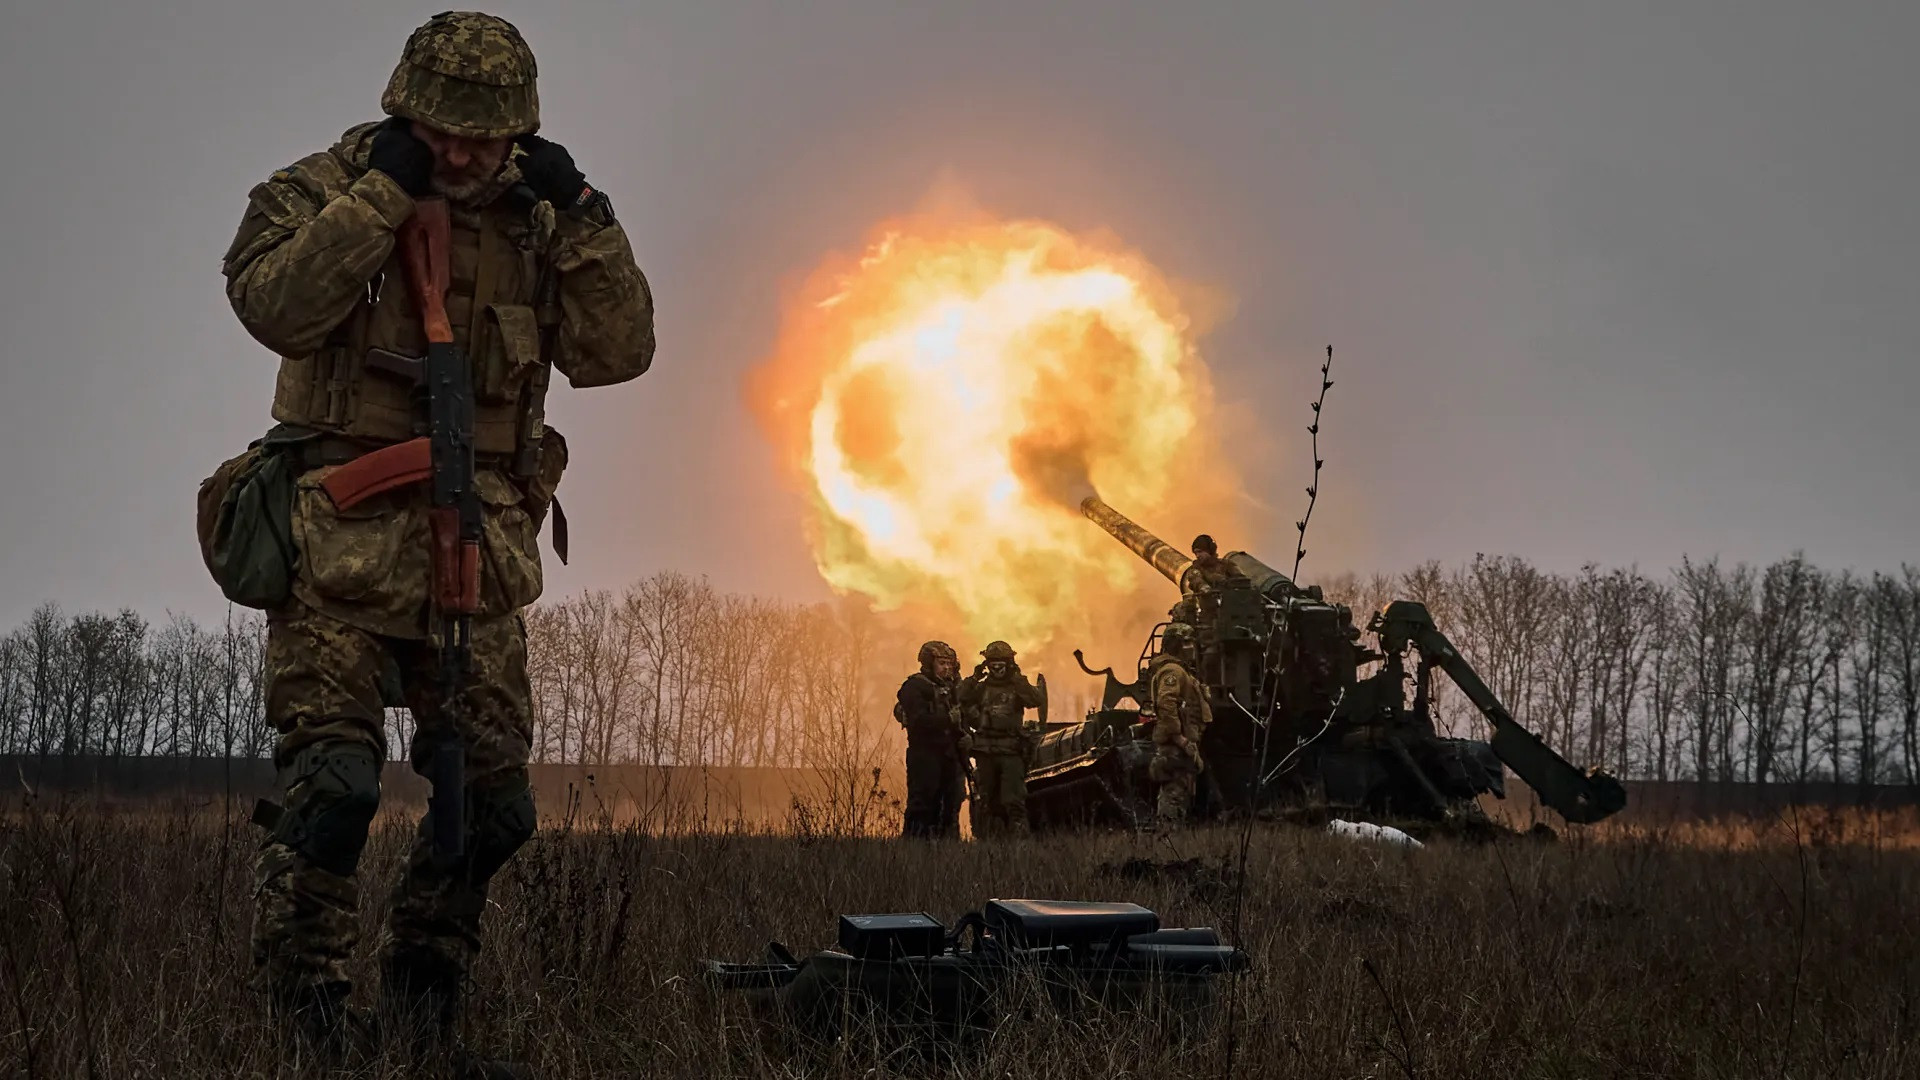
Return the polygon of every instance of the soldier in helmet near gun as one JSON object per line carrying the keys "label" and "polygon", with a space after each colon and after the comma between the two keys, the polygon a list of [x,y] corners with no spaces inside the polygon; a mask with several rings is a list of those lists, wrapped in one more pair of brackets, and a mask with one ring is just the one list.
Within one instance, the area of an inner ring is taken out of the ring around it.
{"label": "soldier in helmet near gun", "polygon": [[954,718],[954,693],[960,680],[957,653],[943,641],[928,641],[921,646],[917,658],[921,669],[908,677],[898,690],[894,716],[907,731],[906,767],[907,789],[903,835],[912,838],[950,838],[959,836],[959,815],[971,776],[965,736]]}
{"label": "soldier in helmet near gun", "polygon": [[1025,835],[1028,831],[1025,776],[1034,740],[1023,719],[1027,708],[1046,710],[1046,682],[1043,674],[1036,684],[1027,680],[1015,661],[1016,653],[1008,643],[995,640],[982,651],[983,660],[972,676],[961,684],[956,696],[961,724],[970,741],[975,767],[973,829],[978,837]]}
{"label": "soldier in helmet near gun", "polygon": [[[545,421],[544,397],[554,369],[579,388],[625,383],[648,370],[655,349],[651,292],[606,196],[588,183],[566,148],[542,137],[534,55],[513,24],[475,11],[437,14],[410,35],[380,103],[388,118],[350,128],[333,146],[284,168],[256,186],[222,265],[231,306],[250,335],[281,358],[271,415],[280,424],[252,448],[295,478],[279,515],[288,557],[286,595],[248,594],[269,616],[265,693],[284,805],[263,804],[253,961],[273,1007],[312,1048],[340,1052],[347,1042],[347,965],[358,939],[358,864],[380,796],[388,684],[395,683],[417,722],[411,764],[434,785],[430,807],[394,895],[381,955],[384,1019],[437,1041],[448,1034],[477,952],[489,881],[536,828],[527,768],[532,721],[522,609],[543,591],[537,529],[550,517],[555,552],[565,561],[565,519],[553,497],[567,458],[565,442]],[[202,547],[212,569],[231,565],[203,524],[210,493],[202,486]]]}
{"label": "soldier in helmet near gun", "polygon": [[1183,593],[1188,594],[1210,591],[1231,580],[1246,580],[1246,574],[1219,557],[1216,541],[1208,534],[1197,535],[1191,545],[1193,562],[1183,575],[1180,583]]}
{"label": "soldier in helmet near gun", "polygon": [[1161,828],[1175,828],[1185,824],[1191,811],[1205,763],[1199,746],[1212,717],[1206,689],[1191,672],[1195,647],[1194,631],[1187,623],[1175,621],[1168,625],[1161,638],[1161,652],[1150,662],[1147,677],[1155,718],[1151,736],[1156,749],[1148,768],[1149,776],[1158,786],[1155,815]]}

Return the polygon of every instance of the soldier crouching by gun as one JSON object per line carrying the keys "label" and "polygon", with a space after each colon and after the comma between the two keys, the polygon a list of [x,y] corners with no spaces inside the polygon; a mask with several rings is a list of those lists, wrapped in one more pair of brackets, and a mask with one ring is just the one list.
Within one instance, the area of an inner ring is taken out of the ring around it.
{"label": "soldier crouching by gun", "polygon": [[1187,623],[1173,622],[1163,632],[1160,654],[1150,662],[1148,677],[1155,717],[1152,738],[1156,750],[1149,764],[1149,775],[1158,785],[1156,810],[1158,822],[1162,828],[1176,828],[1186,823],[1196,796],[1197,782],[1206,765],[1200,754],[1200,742],[1212,718],[1206,691],[1190,671],[1194,646],[1194,632]]}
{"label": "soldier crouching by gun", "polygon": [[1026,708],[1043,709],[1046,701],[1044,675],[1037,686],[1028,680],[1015,663],[1015,651],[1004,641],[994,641],[982,651],[983,663],[958,689],[957,700],[962,726],[970,740],[975,765],[974,834],[981,837],[1027,834],[1028,830],[1025,777],[1034,738],[1023,721]]}
{"label": "soldier crouching by gun", "polygon": [[899,688],[894,714],[907,732],[906,766],[907,790],[903,836],[911,838],[950,838],[959,836],[959,812],[967,793],[964,736],[955,723],[953,693],[959,682],[958,654],[943,641],[928,641],[919,648],[920,670],[907,678]]}
{"label": "soldier crouching by gun", "polygon": [[[648,370],[654,351],[652,295],[606,196],[588,184],[564,147],[541,137],[534,57],[515,26],[487,14],[448,11],[411,34],[380,103],[388,118],[350,128],[331,148],[304,158],[257,185],[222,266],[232,307],[250,335],[281,357],[272,413],[279,425],[248,452],[271,463],[288,490],[252,515],[228,493],[254,466],[228,462],[201,489],[202,554],[228,596],[269,612],[264,708],[274,728],[283,806],[265,805],[252,956],[271,1005],[307,1047],[338,1059],[364,1025],[348,1022],[348,966],[359,936],[357,868],[380,797],[386,706],[406,703],[418,723],[411,763],[434,781],[433,801],[394,893],[381,955],[383,1024],[446,1048],[479,943],[489,881],[536,829],[527,769],[533,721],[522,610],[543,591],[537,529],[551,517],[555,552],[565,560],[564,517],[553,497],[566,461],[566,443],[544,421],[544,396],[554,368],[578,387],[623,384]],[[285,553],[276,592],[269,572],[274,551]],[[220,506],[219,528],[207,527],[209,505]]]}

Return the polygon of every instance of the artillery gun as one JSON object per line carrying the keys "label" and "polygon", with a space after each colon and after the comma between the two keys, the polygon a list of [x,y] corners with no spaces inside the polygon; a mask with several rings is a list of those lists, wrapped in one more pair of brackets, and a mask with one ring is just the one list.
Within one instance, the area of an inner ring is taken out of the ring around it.
{"label": "artillery gun", "polygon": [[[1505,798],[1505,766],[1570,823],[1596,823],[1625,807],[1625,788],[1601,769],[1578,770],[1515,720],[1437,627],[1423,604],[1391,601],[1367,620],[1364,636],[1348,607],[1327,601],[1318,586],[1304,587],[1243,551],[1226,554],[1227,580],[1209,584],[1190,572],[1194,561],[1092,495],[1081,503],[1082,513],[1183,590],[1169,616],[1194,628],[1196,643],[1188,662],[1208,692],[1213,718],[1200,747],[1206,765],[1197,812],[1204,817],[1228,808],[1320,807],[1435,819],[1476,811],[1479,794]],[[1083,672],[1106,679],[1100,703],[1081,722],[1049,725],[1035,749],[1027,779],[1029,816],[1036,828],[1101,821],[1132,825],[1150,820],[1154,789],[1147,768],[1153,753],[1147,667],[1160,653],[1165,621],[1152,629],[1130,680],[1088,666],[1080,650],[1074,652]],[[1435,669],[1449,677],[1493,727],[1489,741],[1444,737],[1435,730],[1432,713]]]}

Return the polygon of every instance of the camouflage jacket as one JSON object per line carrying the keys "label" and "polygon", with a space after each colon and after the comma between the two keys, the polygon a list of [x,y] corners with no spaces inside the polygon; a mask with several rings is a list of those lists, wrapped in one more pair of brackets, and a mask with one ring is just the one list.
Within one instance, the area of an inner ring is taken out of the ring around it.
{"label": "camouflage jacket", "polygon": [[[561,371],[576,388],[620,384],[648,371],[655,350],[651,291],[619,223],[578,219],[530,196],[510,158],[484,198],[451,208],[454,227],[447,306],[456,341],[474,368],[477,488],[484,505],[481,616],[507,615],[539,598],[544,581],[536,535],[566,463],[565,442],[543,421],[548,369]],[[247,333],[281,357],[272,415],[286,425],[340,436],[356,446],[398,442],[415,434],[419,410],[413,386],[375,371],[365,360],[377,349],[409,357],[424,353],[424,339],[397,258],[395,229],[412,215],[413,201],[392,179],[365,167],[375,124],[352,128],[330,149],[303,158],[255,186],[223,264],[228,299]],[[331,468],[307,471],[297,482],[292,526],[297,560],[293,593],[301,602],[370,632],[413,639],[426,635],[428,567],[425,484],[399,489],[342,511],[319,486]],[[510,472],[505,465],[516,457],[538,463],[531,471]]]}
{"label": "camouflage jacket", "polygon": [[1222,559],[1217,559],[1209,566],[1204,567],[1196,561],[1183,573],[1180,585],[1183,592],[1188,594],[1212,590],[1231,580],[1247,580],[1245,574]]}
{"label": "camouflage jacket", "polygon": [[1195,748],[1211,722],[1211,711],[1204,686],[1179,661],[1169,658],[1158,660],[1150,673],[1150,690],[1155,716],[1152,738],[1157,747],[1173,747],[1177,736],[1183,734]]}

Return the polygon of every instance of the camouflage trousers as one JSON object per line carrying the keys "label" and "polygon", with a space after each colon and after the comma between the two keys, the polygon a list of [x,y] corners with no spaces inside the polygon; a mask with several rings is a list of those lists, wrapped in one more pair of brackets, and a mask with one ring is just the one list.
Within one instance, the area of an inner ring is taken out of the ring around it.
{"label": "camouflage trousers", "polygon": [[1026,803],[1026,758],[1019,752],[976,752],[974,756],[976,784],[975,797],[972,806],[973,833],[979,837],[1024,835],[1029,831]]}
{"label": "camouflage trousers", "polygon": [[[405,703],[418,729],[408,753],[416,773],[424,769],[433,743],[446,731],[434,642],[375,636],[294,601],[269,619],[265,669],[266,715],[279,734],[274,754],[285,807],[258,859],[253,961],[268,990],[279,997],[320,985],[349,985],[345,967],[359,940],[358,861],[379,796],[378,772],[387,755],[383,710]],[[462,856],[450,862],[433,857],[428,820],[423,821],[391,900],[383,951],[388,962],[403,954],[408,964],[462,979],[477,955],[488,880],[534,830],[533,805],[526,770],[532,731],[524,624],[516,615],[476,622],[472,627],[473,667],[458,712],[458,732],[465,744],[467,834]]]}
{"label": "camouflage trousers", "polygon": [[959,814],[967,794],[961,757],[950,741],[928,746],[909,742],[905,758],[907,791],[903,831],[904,836],[924,838],[955,837],[959,836]]}
{"label": "camouflage trousers", "polygon": [[1175,825],[1185,824],[1195,800],[1200,769],[1194,758],[1172,745],[1162,745],[1156,749],[1155,755],[1149,763],[1149,777],[1157,783],[1156,817],[1162,824]]}

